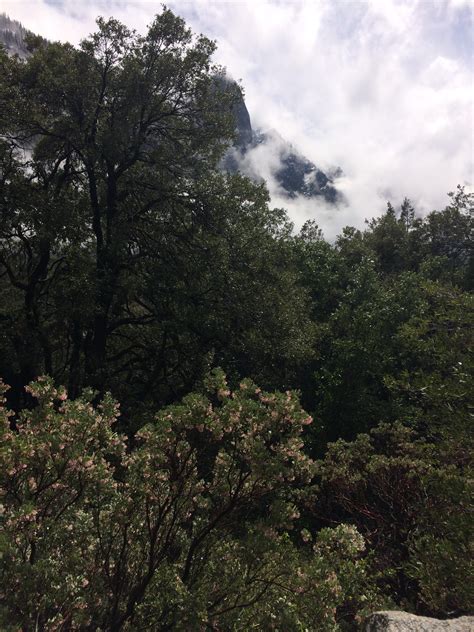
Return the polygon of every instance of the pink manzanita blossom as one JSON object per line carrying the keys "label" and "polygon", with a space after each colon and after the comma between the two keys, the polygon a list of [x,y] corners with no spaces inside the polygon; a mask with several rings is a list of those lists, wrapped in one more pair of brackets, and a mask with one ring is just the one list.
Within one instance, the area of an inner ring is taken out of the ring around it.
{"label": "pink manzanita blossom", "polygon": [[[153,422],[137,432],[134,450],[126,450],[126,440],[111,429],[118,415],[118,406],[107,396],[99,410],[86,400],[69,400],[64,389],[56,389],[47,377],[32,385],[29,392],[38,399],[38,407],[23,413],[18,434],[12,435],[6,423],[2,432],[10,438],[0,473],[2,502],[5,507],[8,569],[7,598],[25,616],[25,628],[34,627],[36,603],[52,614],[47,629],[84,629],[91,620],[103,629],[115,629],[108,618],[114,608],[125,616],[129,603],[145,584],[149,592],[133,605],[138,622],[149,594],[154,609],[163,601],[181,600],[190,607],[202,591],[209,591],[199,615],[203,627],[212,617],[205,618],[206,604],[221,599],[220,590],[231,604],[239,597],[235,587],[256,573],[255,586],[264,584],[284,565],[288,584],[279,595],[314,598],[310,569],[298,574],[299,562],[292,565],[278,550],[289,551],[288,560],[297,559],[287,536],[301,514],[291,481],[308,482],[315,464],[304,454],[301,434],[310,417],[301,410],[294,394],[266,394],[248,380],[232,394],[221,375],[214,377],[212,397],[198,395],[185,399],[181,405],[161,411]],[[235,532],[250,532],[256,541],[255,552],[245,550]],[[193,569],[197,594],[186,581],[185,562],[197,554]],[[202,468],[200,447],[205,430],[205,440],[213,459]],[[252,511],[263,504],[271,509],[263,517]],[[9,413],[0,407],[0,417],[7,419]],[[225,575],[234,579],[226,586]],[[1,473],[14,472],[9,478]]]}

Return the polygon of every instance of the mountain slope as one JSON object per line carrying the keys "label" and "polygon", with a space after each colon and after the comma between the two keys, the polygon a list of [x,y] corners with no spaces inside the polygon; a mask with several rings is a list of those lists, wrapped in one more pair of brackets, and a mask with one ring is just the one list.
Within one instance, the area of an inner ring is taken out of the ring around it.
{"label": "mountain slope", "polygon": [[[240,90],[240,96],[233,108],[236,127],[236,141],[225,157],[223,163],[225,170],[232,172],[240,171],[255,179],[265,179],[272,178],[279,189],[279,193],[290,198],[294,198],[301,195],[307,198],[323,197],[329,203],[336,203],[342,200],[342,196],[334,186],[334,179],[341,175],[340,169],[335,169],[333,175],[326,174],[311,161],[304,156],[279,134],[274,130],[264,132],[258,129],[252,129],[250,116],[245,103],[244,98]],[[232,80],[227,81],[232,85]]]}
{"label": "mountain slope", "polygon": [[20,58],[25,59],[29,53],[26,39],[30,36],[36,37],[32,32],[24,28],[20,22],[11,19],[4,13],[0,13],[0,45],[3,45],[9,55],[18,55]]}

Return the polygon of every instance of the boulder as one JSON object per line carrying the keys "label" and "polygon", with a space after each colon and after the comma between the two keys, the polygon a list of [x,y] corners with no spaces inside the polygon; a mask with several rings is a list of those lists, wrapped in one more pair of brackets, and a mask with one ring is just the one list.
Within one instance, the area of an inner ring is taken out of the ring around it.
{"label": "boulder", "polygon": [[397,611],[381,611],[372,614],[367,618],[365,623],[364,632],[474,632],[474,617],[470,617],[466,616],[449,620],[443,620],[413,615],[405,612]]}

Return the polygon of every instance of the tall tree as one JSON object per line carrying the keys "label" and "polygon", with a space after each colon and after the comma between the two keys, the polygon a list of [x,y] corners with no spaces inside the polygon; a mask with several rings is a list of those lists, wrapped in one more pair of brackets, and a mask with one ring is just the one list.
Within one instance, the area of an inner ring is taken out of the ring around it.
{"label": "tall tree", "polygon": [[[255,365],[256,350],[266,348],[274,366],[282,363],[271,350],[286,347],[282,355],[293,356],[295,344],[302,353],[301,330],[294,325],[302,304],[291,273],[276,274],[285,256],[283,244],[288,233],[283,213],[270,211],[265,190],[239,178],[227,180],[216,175],[217,163],[233,133],[231,106],[235,94],[231,86],[221,90],[215,74],[221,71],[210,63],[215,44],[204,37],[194,37],[182,20],[165,8],[142,38],[115,20],[98,20],[98,30],[76,49],[69,45],[40,43],[26,62],[3,58],[1,84],[3,144],[1,148],[2,197],[0,201],[2,217],[0,262],[3,288],[12,296],[11,305],[1,313],[5,366],[0,367],[10,382],[23,384],[44,371],[67,383],[73,396],[86,383],[102,391],[105,386],[140,381],[133,394],[141,400],[153,388],[162,404],[191,387],[212,355],[240,369]],[[222,350],[231,338],[230,353]],[[273,330],[272,342],[264,341]]]}
{"label": "tall tree", "polygon": [[[68,232],[66,239],[93,252],[93,304],[86,332],[82,323],[71,323],[79,331],[72,344],[84,348],[86,368],[90,381],[99,388],[103,386],[108,334],[123,304],[122,277],[140,255],[139,233],[149,221],[160,221],[161,208],[175,196],[180,183],[185,183],[215,165],[224,139],[230,135],[221,96],[213,88],[210,60],[215,45],[204,37],[194,38],[181,19],[165,9],[151,25],[146,37],[140,37],[115,20],[98,20],[98,31],[80,44],[80,49],[54,44],[39,47],[26,64],[12,60],[5,74],[14,86],[6,131],[10,147],[25,150],[29,143],[33,154],[22,166],[28,197],[40,190],[46,198],[37,204],[48,216],[54,203],[67,202],[60,216]],[[26,252],[31,237],[38,238],[36,273],[25,292],[36,282],[36,277],[47,276],[55,251],[61,250],[62,244],[55,227],[41,221],[42,236],[23,227],[19,219],[14,229],[23,233]],[[71,220],[78,213],[88,232],[77,240]],[[35,300],[32,288],[25,302]],[[9,270],[9,258],[3,257],[3,265]],[[5,213],[13,211],[9,204]]]}

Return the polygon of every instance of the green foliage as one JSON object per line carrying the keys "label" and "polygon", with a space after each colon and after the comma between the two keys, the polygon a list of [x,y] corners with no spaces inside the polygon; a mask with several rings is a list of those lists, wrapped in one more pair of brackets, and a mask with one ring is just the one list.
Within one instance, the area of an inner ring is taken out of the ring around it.
{"label": "green foliage", "polygon": [[[472,467],[472,382],[473,194],[458,186],[445,209],[420,218],[409,199],[368,222],[365,230],[346,227],[332,245],[312,220],[296,236],[284,210],[270,208],[267,189],[239,175],[227,176],[219,172],[220,160],[235,135],[232,107],[241,89],[221,80],[222,69],[211,64],[215,43],[192,34],[183,20],[164,7],[142,37],[113,18],[97,20],[97,31],[76,48],[31,37],[26,62],[0,52],[0,356],[0,374],[11,387],[1,408],[2,578],[1,629],[132,630],[351,630],[366,611],[387,604],[442,616],[473,610],[470,527]],[[293,387],[316,422],[300,408]],[[116,407],[108,391],[121,400],[121,416]]]}
{"label": "green foliage", "polygon": [[0,412],[2,426],[1,430],[2,574],[1,624],[4,629],[10,625],[53,629],[69,622],[80,625],[88,621],[82,607],[90,590],[88,578],[94,574],[97,562],[93,543],[98,513],[107,510],[115,495],[117,486],[109,460],[123,458],[124,443],[109,429],[117,415],[117,407],[108,396],[96,411],[87,399],[68,401],[65,389],[55,389],[50,378],[44,378],[31,385],[29,391],[39,404],[33,411],[24,411],[16,423],[17,430],[9,430],[9,418],[12,414],[2,405]]}
{"label": "green foliage", "polygon": [[[9,428],[10,411],[2,407],[2,618],[3,629],[12,623],[24,627],[115,630],[124,629],[202,629],[206,627],[233,629],[339,630],[338,610],[348,603],[360,605],[378,597],[366,575],[366,563],[360,556],[365,542],[352,526],[322,531],[313,544],[296,547],[291,536],[306,486],[312,477],[314,464],[302,451],[301,429],[311,421],[292,393],[265,393],[248,380],[231,393],[221,372],[216,372],[207,380],[208,395],[194,394],[162,412],[136,435],[134,450],[126,451],[124,440],[111,429],[119,409],[108,396],[96,410],[87,399],[68,400],[64,389],[56,389],[46,377],[28,387],[38,406],[21,414],[15,431]],[[356,596],[363,585],[365,592]]]}
{"label": "green foliage", "polygon": [[[312,318],[315,323],[314,357],[301,368],[299,378],[304,406],[313,411],[316,420],[314,444],[340,437],[351,438],[383,421],[408,420],[427,426],[448,426],[442,417],[447,415],[453,424],[457,409],[458,423],[465,426],[472,404],[470,376],[472,359],[472,314],[471,295],[464,290],[470,273],[472,234],[472,196],[459,187],[457,193],[451,195],[452,202],[443,212],[434,212],[424,219],[416,218],[411,203],[406,199],[400,210],[400,217],[391,205],[382,217],[372,220],[364,233],[347,228],[333,246],[324,241],[314,225],[307,224],[293,242],[302,281],[310,297]],[[431,403],[429,412],[422,402]]]}
{"label": "green foliage", "polygon": [[397,372],[386,376],[385,381],[399,410],[399,415],[415,426],[430,440],[442,438],[448,442],[451,437],[456,444],[464,443],[466,450],[472,442],[471,422],[473,405],[472,396],[474,390],[473,379],[472,334],[473,306],[472,295],[437,283],[427,282],[419,286],[419,298],[416,311],[399,329],[394,337],[400,362]]}
{"label": "green foliage", "polygon": [[0,372],[14,387],[13,397],[21,397],[21,387],[42,373],[50,374],[76,396],[85,385],[121,394],[127,426],[137,425],[130,417],[138,402],[143,407],[167,404],[194,389],[210,366],[219,364],[237,378],[250,375],[269,387],[293,385],[297,363],[311,355],[311,327],[288,247],[289,229],[284,212],[269,209],[266,190],[241,177],[226,178],[216,172],[219,160],[233,136],[233,122],[228,111],[239,90],[218,90],[215,75],[223,71],[210,62],[215,45],[204,37],[194,37],[182,20],[165,8],[142,38],[115,20],[98,20],[98,30],[76,49],[69,45],[51,44],[38,47],[26,62],[6,58],[0,79],[0,93],[4,106],[1,119],[0,172],[2,179],[0,246],[0,287],[9,300],[0,313]]}
{"label": "green foliage", "polygon": [[410,540],[409,546],[410,554],[406,573],[418,583],[420,594],[420,600],[424,607],[442,616],[449,616],[453,613],[471,613],[474,602],[473,574],[472,509],[472,463],[463,462],[462,467],[444,466],[431,471],[426,481],[426,492],[430,499]]}
{"label": "green foliage", "polygon": [[452,459],[451,446],[428,444],[412,430],[400,424],[383,425],[367,434],[360,434],[354,442],[339,441],[329,445],[326,457],[317,464],[315,500],[311,514],[315,525],[332,524],[335,520],[354,524],[367,541],[369,549],[373,551],[372,570],[385,591],[403,609],[425,612],[438,616],[470,612],[473,604],[472,581],[471,527],[472,463],[465,455],[455,464]]}

